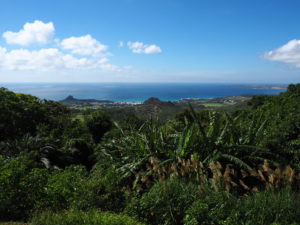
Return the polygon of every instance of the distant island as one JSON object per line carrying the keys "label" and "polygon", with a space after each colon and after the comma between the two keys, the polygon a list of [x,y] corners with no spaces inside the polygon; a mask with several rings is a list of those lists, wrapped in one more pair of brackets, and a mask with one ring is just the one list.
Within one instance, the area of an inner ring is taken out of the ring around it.
{"label": "distant island", "polygon": [[87,99],[79,99],[75,98],[71,95],[70,95],[64,99],[60,101],[61,103],[67,106],[74,106],[78,105],[85,106],[100,105],[105,104],[109,104],[113,103],[113,101],[105,100]]}

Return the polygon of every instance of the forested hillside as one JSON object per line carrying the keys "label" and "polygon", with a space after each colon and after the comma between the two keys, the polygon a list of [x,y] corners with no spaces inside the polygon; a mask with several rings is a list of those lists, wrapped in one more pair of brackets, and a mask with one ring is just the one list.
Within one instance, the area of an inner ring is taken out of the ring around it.
{"label": "forested hillside", "polygon": [[164,121],[154,117],[145,121],[134,115],[129,116],[117,122],[112,120],[109,114],[99,110],[83,112],[79,115],[57,102],[39,99],[33,96],[14,93],[4,88],[0,89],[0,221],[19,221],[31,224],[151,224],[184,224],[188,225],[205,224],[300,224],[300,84],[288,86],[287,91],[277,96],[254,96],[248,103],[248,107],[228,111],[194,110],[191,106],[178,114],[175,119]]}

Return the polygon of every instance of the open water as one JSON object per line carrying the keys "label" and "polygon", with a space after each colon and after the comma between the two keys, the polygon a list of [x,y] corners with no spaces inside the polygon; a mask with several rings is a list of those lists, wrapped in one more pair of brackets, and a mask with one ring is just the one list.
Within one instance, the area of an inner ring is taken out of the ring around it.
{"label": "open water", "polygon": [[230,96],[263,94],[276,95],[286,90],[262,89],[258,89],[252,88],[246,85],[216,84],[186,83],[0,83],[0,87],[4,87],[12,91],[19,93],[24,93],[33,95],[42,98],[54,100],[61,100],[70,95],[76,98],[81,99],[114,100],[115,101],[140,102],[152,97],[156,97],[162,100],[171,100],[169,101],[179,100],[183,98],[210,98]]}

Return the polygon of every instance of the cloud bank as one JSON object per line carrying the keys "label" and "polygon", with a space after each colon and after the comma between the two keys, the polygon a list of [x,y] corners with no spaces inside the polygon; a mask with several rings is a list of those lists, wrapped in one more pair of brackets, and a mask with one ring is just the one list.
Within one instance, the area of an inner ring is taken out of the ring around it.
{"label": "cloud bank", "polygon": [[51,71],[55,70],[72,69],[99,69],[103,71],[118,71],[120,68],[114,65],[108,64],[106,58],[96,58],[76,57],[71,54],[66,54],[55,48],[50,48],[30,51],[26,49],[21,49],[13,50],[9,51],[5,48],[0,47],[0,67],[4,70],[11,70],[15,71],[26,70]]}
{"label": "cloud bank", "polygon": [[2,36],[6,40],[7,44],[14,44],[23,46],[36,45],[44,45],[52,42],[53,48],[42,48],[37,50],[33,50],[22,48],[9,50],[6,48],[0,46],[0,70],[13,71],[22,71],[26,70],[39,71],[52,71],[74,69],[96,70],[105,72],[112,71],[122,71],[122,67],[108,63],[109,59],[108,58],[111,54],[107,52],[108,47],[88,34],[83,36],[67,38],[57,43],[53,43],[55,28],[52,22],[46,23],[37,20],[32,23],[26,23],[20,31],[16,32],[8,31],[4,32]]}
{"label": "cloud bank", "polygon": [[15,44],[23,46],[27,46],[33,44],[46,44],[53,40],[55,30],[54,26],[52,22],[47,23],[43,23],[42,21],[37,20],[32,23],[26,23],[20,31],[16,32],[8,31],[3,33],[3,37],[9,45],[10,44]]}
{"label": "cloud bank", "polygon": [[[55,35],[55,27],[53,22],[46,22],[36,20],[31,23],[27,22],[18,32],[10,31],[5,31],[2,35],[8,46],[0,46],[0,71],[27,71],[48,72],[70,70],[84,70],[98,72],[127,72],[133,69],[131,66],[120,66],[109,63],[109,57],[113,55],[107,51],[109,47],[93,37],[89,34],[75,37],[73,36],[60,40]],[[153,54],[162,52],[161,48],[155,44],[150,45],[139,42],[128,42],[127,45],[133,53],[144,54]],[[126,43],[120,40],[119,47],[125,47]],[[16,48],[15,44],[21,46]]]}
{"label": "cloud bank", "polygon": [[92,35],[84,35],[86,36],[76,37],[71,37],[63,40],[61,43],[62,48],[67,50],[71,50],[72,53],[77,54],[84,55],[97,56],[101,54],[102,52],[106,51],[108,47],[107,46],[102,44],[98,41],[95,39],[90,36]]}
{"label": "cloud bank", "polygon": [[263,55],[263,58],[271,61],[275,61],[285,63],[293,66],[297,68],[300,68],[300,40],[292,40],[290,41],[284,45],[274,50],[267,52]]}

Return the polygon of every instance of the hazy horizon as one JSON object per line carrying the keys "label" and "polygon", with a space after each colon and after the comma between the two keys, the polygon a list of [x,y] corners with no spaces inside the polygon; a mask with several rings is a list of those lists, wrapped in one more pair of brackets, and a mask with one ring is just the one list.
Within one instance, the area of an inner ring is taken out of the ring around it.
{"label": "hazy horizon", "polygon": [[88,99],[107,100],[131,102],[142,102],[151,97],[155,97],[167,101],[176,101],[185,98],[215,98],[231,96],[252,95],[263,94],[276,95],[286,90],[284,89],[271,88],[274,86],[280,86],[275,84],[268,87],[265,84],[260,86],[256,84],[250,85],[240,84],[200,83],[11,83],[7,83],[6,88],[17,93],[31,94],[40,98],[54,100],[62,100],[71,95],[72,96],[79,99]]}
{"label": "hazy horizon", "polygon": [[132,84],[218,84],[247,85],[285,85],[294,84],[290,82],[225,82],[227,81],[221,82],[171,82],[150,82],[130,81],[126,81],[122,82],[118,81],[98,81],[94,82],[90,81],[81,81],[71,82],[73,81],[65,82],[52,82],[46,81],[42,82],[38,81],[21,81],[17,82],[0,82],[0,86],[2,84],[106,84],[104,83],[111,84],[119,84],[117,83],[123,84],[127,84],[125,83]]}

